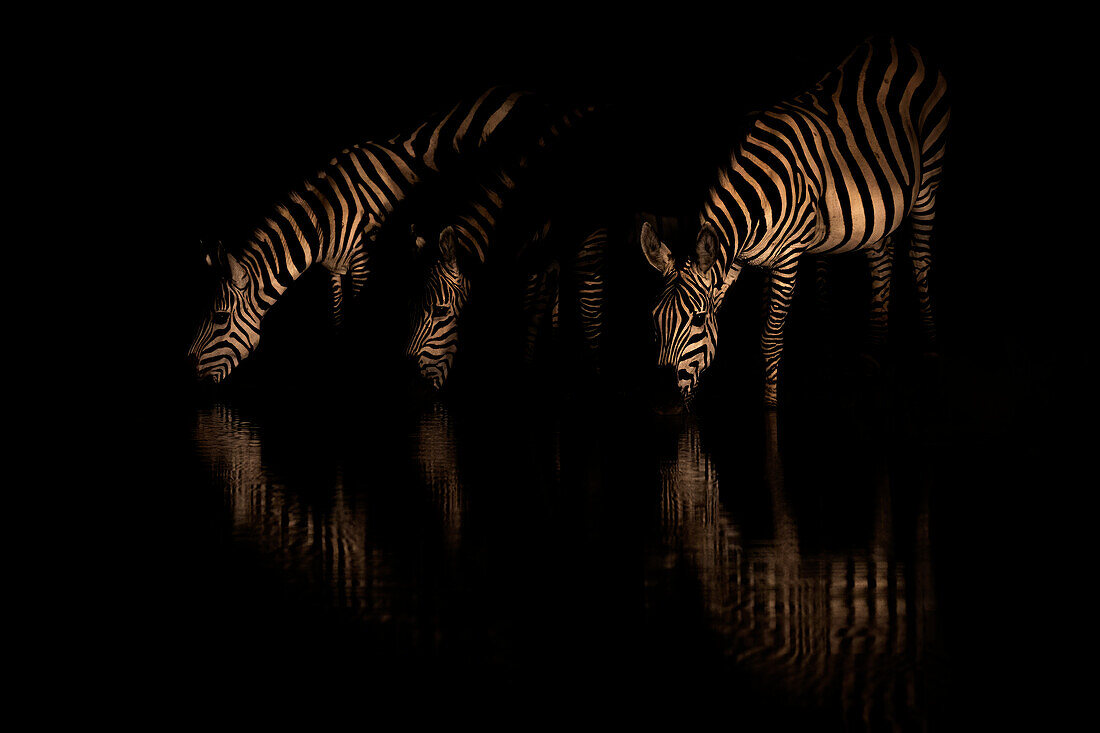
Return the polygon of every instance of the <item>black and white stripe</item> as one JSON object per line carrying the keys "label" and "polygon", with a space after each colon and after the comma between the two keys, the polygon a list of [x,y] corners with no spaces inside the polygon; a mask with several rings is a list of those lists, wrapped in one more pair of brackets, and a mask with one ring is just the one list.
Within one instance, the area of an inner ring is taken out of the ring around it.
{"label": "black and white stripe", "polygon": [[[419,372],[436,390],[442,387],[453,365],[458,346],[458,325],[462,307],[467,302],[471,289],[469,269],[485,263],[506,245],[499,236],[501,223],[507,212],[512,215],[513,229],[518,216],[519,229],[536,227],[543,222],[520,197],[544,171],[556,143],[593,108],[574,108],[561,115],[551,116],[541,134],[506,166],[499,167],[479,185],[473,197],[466,201],[439,235],[439,246],[433,257],[424,286],[424,291],[406,351],[407,355],[416,359]],[[418,247],[426,246],[425,240],[417,238]]]}
{"label": "black and white stripe", "polygon": [[909,253],[916,277],[923,327],[929,343],[935,343],[935,330],[929,293],[930,243],[950,113],[944,76],[926,65],[919,50],[891,39],[868,40],[810,90],[759,113],[709,191],[703,206],[694,255],[678,263],[648,225],[642,228],[642,246],[651,264],[666,276],[663,291],[654,310],[661,364],[675,368],[682,395],[690,399],[701,373],[713,358],[717,339],[715,314],[727,290],[745,265],[767,269],[770,282],[769,308],[761,340],[765,363],[765,403],[776,406],[778,369],[783,347],[783,330],[795,288],[797,259],[804,254],[817,256],[856,251],[866,253],[873,274],[872,341],[883,338],[889,308],[893,235],[908,218],[913,232]]}
{"label": "black and white stripe", "polygon": [[[557,334],[562,286],[568,286],[571,299],[575,298],[576,314],[587,356],[598,373],[600,365],[600,353],[606,292],[604,271],[606,263],[609,232],[608,227],[597,227],[583,237],[578,246],[558,243],[551,237],[552,258],[549,264],[529,274],[524,306],[527,317],[527,334],[524,358],[529,365],[534,362],[539,335],[548,314],[553,333]],[[566,266],[562,274],[562,261]],[[563,277],[567,277],[569,282],[563,282]]]}
{"label": "black and white stripe", "polygon": [[329,164],[280,201],[243,246],[231,252],[222,248],[207,255],[207,263],[218,268],[220,279],[216,299],[195,336],[188,353],[200,378],[220,382],[257,346],[262,318],[291,284],[313,265],[332,272],[332,306],[337,323],[341,320],[346,280],[352,296],[361,291],[369,274],[369,248],[383,224],[423,181],[428,180],[472,157],[485,155],[520,126],[531,104],[529,94],[492,87],[472,102],[462,103],[420,125],[410,134],[382,142],[369,142],[342,150]]}

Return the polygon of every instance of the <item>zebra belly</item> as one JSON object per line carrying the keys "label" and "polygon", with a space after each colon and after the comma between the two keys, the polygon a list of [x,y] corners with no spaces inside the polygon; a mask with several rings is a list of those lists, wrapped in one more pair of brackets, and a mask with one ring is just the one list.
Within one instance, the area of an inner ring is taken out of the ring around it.
{"label": "zebra belly", "polygon": [[[900,186],[894,190],[884,189],[873,183],[861,190],[855,206],[842,206],[835,194],[826,197],[817,210],[814,236],[805,253],[814,255],[837,254],[861,250],[881,240],[896,230],[904,220],[912,203],[913,196],[908,187]],[[889,210],[883,203],[888,198],[893,206]]]}

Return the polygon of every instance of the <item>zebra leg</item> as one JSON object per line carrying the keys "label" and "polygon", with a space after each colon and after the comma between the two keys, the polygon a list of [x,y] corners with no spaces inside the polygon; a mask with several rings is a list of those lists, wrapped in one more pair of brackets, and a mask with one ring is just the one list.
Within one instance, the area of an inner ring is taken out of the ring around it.
{"label": "zebra leg", "polygon": [[830,279],[828,258],[822,257],[814,257],[815,273],[815,290],[819,309],[827,315],[831,307],[831,289],[829,283]]}
{"label": "zebra leg", "polygon": [[552,332],[556,339],[559,332],[559,317],[560,295],[560,282],[558,278],[554,277],[551,283],[552,294],[551,319],[551,324]]}
{"label": "zebra leg", "polygon": [[360,293],[365,285],[370,272],[369,267],[369,256],[365,246],[359,245],[354,248],[350,260],[348,273],[351,283],[350,289],[352,298],[356,298]]}
{"label": "zebra leg", "polygon": [[348,277],[350,281],[350,294],[353,299],[358,295],[364,286],[369,273],[368,256],[360,238],[352,246],[350,261],[346,267],[341,265],[332,265],[330,272],[330,296],[332,319],[337,331],[343,328],[345,296],[344,278]]}
{"label": "zebra leg", "polygon": [[333,323],[337,330],[342,329],[343,321],[343,303],[344,299],[342,282],[343,276],[337,272],[331,272],[330,277],[331,311]]}
{"label": "zebra leg", "polygon": [[886,342],[888,331],[888,315],[891,292],[894,250],[892,236],[887,236],[871,245],[867,252],[872,281],[868,341],[864,356],[877,368],[878,358]]}
{"label": "zebra leg", "polygon": [[[833,317],[832,270],[830,261],[828,257],[813,257],[815,293],[815,335],[824,355],[823,365],[830,365],[834,364],[835,350],[832,335]],[[826,380],[831,376],[828,369],[823,369],[818,375]]]}
{"label": "zebra leg", "polygon": [[938,336],[934,316],[929,282],[932,262],[931,239],[935,214],[934,191],[928,194],[927,202],[922,205],[920,196],[911,213],[911,224],[912,232],[909,256],[913,269],[920,310],[920,319],[926,354],[935,355],[938,347]]}
{"label": "zebra leg", "polygon": [[527,322],[527,330],[524,354],[524,362],[528,367],[534,363],[539,332],[548,306],[549,295],[548,290],[548,269],[531,274],[528,278],[524,300],[524,310]]}
{"label": "zebra leg", "polygon": [[761,345],[765,366],[765,378],[764,399],[767,409],[777,409],[777,392],[778,374],[783,348],[783,334],[786,320],[793,299],[797,276],[796,263],[789,263],[782,269],[772,270],[769,277],[770,285],[767,317],[761,339]]}
{"label": "zebra leg", "polygon": [[559,317],[560,295],[560,267],[557,261],[553,261],[547,270],[545,283],[546,295],[546,307],[550,320],[550,340],[552,352],[556,353],[559,341]]}
{"label": "zebra leg", "polygon": [[592,359],[597,375],[600,369],[599,356],[605,296],[604,268],[608,238],[608,229],[600,228],[589,234],[585,239],[575,258],[573,269],[577,294],[578,315],[587,352]]}

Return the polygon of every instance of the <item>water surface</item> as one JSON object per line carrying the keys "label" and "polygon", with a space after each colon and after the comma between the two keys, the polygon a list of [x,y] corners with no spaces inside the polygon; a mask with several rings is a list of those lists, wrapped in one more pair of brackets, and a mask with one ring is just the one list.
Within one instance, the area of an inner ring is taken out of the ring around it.
{"label": "water surface", "polygon": [[950,661],[939,623],[934,502],[937,476],[931,450],[879,410],[841,418],[836,431],[818,432],[820,417],[767,414],[724,421],[719,413],[663,418],[614,402],[516,400],[492,405],[444,400],[381,412],[371,424],[340,421],[328,407],[284,414],[224,398],[194,405],[189,429],[196,480],[175,500],[201,507],[207,530],[195,536],[194,555],[214,572],[197,580],[205,651],[224,654],[249,679],[363,675],[382,687],[402,679],[418,689],[499,686],[528,694],[565,681],[578,694],[610,694],[609,682],[631,694],[699,697],[698,704],[732,706],[742,721],[765,720],[828,728],[920,730],[942,726],[951,699]]}

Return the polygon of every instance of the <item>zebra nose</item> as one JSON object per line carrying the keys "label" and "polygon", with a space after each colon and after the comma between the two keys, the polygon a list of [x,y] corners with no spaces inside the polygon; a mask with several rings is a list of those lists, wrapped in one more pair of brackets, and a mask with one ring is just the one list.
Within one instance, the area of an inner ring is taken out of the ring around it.
{"label": "zebra nose", "polygon": [[199,357],[195,354],[189,354],[187,358],[188,359],[188,363],[192,371],[197,372],[199,365]]}

